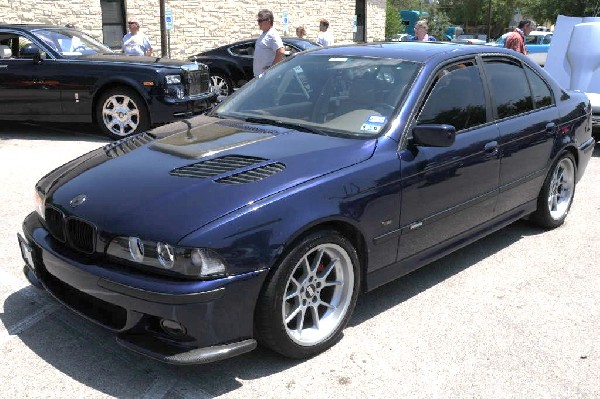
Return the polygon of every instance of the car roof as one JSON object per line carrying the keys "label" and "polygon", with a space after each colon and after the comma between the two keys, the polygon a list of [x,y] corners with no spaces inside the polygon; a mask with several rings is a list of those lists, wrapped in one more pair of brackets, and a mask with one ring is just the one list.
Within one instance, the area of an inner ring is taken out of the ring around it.
{"label": "car roof", "polygon": [[365,56],[395,59],[424,63],[433,58],[438,58],[441,60],[483,53],[497,53],[514,55],[514,51],[498,47],[493,47],[482,45],[456,43],[452,42],[425,42],[409,41],[407,42],[389,42],[357,44],[311,49],[306,52],[313,54],[323,54],[340,57],[359,56]]}
{"label": "car roof", "polygon": [[0,29],[15,29],[20,30],[29,31],[42,28],[61,28],[61,26],[54,25],[48,24],[0,24]]}

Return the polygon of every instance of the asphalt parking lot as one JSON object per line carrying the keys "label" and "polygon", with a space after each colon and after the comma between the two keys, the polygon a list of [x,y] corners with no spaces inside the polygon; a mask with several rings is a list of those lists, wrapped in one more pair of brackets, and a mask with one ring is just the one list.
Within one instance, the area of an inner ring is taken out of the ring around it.
{"label": "asphalt parking lot", "polygon": [[584,177],[577,187],[574,204],[564,226],[547,232],[521,221],[426,267],[361,297],[342,341],[328,351],[310,360],[292,361],[260,348],[243,356],[208,365],[179,367],[159,363],[122,349],[108,332],[65,309],[42,291],[31,287],[21,273],[22,263],[16,237],[23,219],[33,208],[33,187],[37,180],[54,167],[109,142],[89,125],[0,124],[0,165],[1,171],[0,222],[0,397],[89,398],[110,397],[143,398],[468,398],[600,398],[600,270],[598,259],[600,228],[600,143],[597,147]]}

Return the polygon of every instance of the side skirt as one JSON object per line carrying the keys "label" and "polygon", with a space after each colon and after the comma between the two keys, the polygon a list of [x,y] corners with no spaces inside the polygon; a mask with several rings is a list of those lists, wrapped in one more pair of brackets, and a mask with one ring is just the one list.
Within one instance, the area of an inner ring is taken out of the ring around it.
{"label": "side skirt", "polygon": [[460,234],[452,238],[427,249],[419,253],[383,268],[367,273],[366,278],[366,291],[370,291],[380,286],[407,274],[427,264],[431,263],[492,233],[518,220],[527,216],[536,210],[537,206],[537,200],[533,200],[499,216],[473,229]]}

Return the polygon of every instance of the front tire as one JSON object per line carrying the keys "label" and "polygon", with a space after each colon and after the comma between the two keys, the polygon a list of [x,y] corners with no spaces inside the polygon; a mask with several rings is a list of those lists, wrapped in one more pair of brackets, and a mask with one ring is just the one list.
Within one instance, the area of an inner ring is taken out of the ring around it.
{"label": "front tire", "polygon": [[285,356],[293,358],[304,358],[313,356],[329,348],[341,339],[343,329],[346,325],[355,307],[360,285],[360,267],[356,251],[348,239],[334,231],[327,230],[314,233],[303,238],[290,250],[268,278],[258,301],[255,322],[257,340],[263,345]]}
{"label": "front tire", "polygon": [[576,167],[575,160],[572,154],[564,151],[559,157],[553,165],[550,172],[546,178],[537,200],[537,210],[533,213],[531,218],[534,222],[542,227],[550,229],[555,228],[563,224],[567,216],[573,201],[574,197],[576,182]]}
{"label": "front tire", "polygon": [[149,128],[149,115],[144,102],[140,95],[135,91],[129,88],[123,87],[118,87],[104,92],[98,99],[96,109],[96,120],[102,132],[114,140],[145,131]]}
{"label": "front tire", "polygon": [[230,79],[224,75],[219,73],[215,73],[210,76],[212,88],[218,90],[219,96],[227,96],[233,93],[233,85]]}

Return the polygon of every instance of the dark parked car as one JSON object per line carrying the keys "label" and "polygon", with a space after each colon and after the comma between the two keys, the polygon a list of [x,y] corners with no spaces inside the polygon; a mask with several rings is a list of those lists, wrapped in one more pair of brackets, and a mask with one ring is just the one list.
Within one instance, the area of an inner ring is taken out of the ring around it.
{"label": "dark parked car", "polygon": [[93,122],[98,124],[104,133],[114,139],[140,132],[154,125],[166,123],[204,111],[216,101],[216,94],[212,92],[209,82],[208,68],[202,64],[150,57],[133,57],[114,52],[90,36],[75,29],[42,25],[0,25],[0,120],[27,120],[65,122]]}
{"label": "dark parked car", "polygon": [[[205,63],[209,68],[213,87],[217,88],[221,95],[225,96],[230,94],[236,89],[242,86],[253,78],[253,57],[256,38],[237,42],[199,53],[193,56],[189,57],[190,61]],[[309,40],[290,37],[282,37],[286,55],[290,55],[308,49],[320,47],[317,43]]]}
{"label": "dark parked car", "polygon": [[563,91],[539,66],[514,51],[486,46],[405,42],[323,48],[298,54],[266,71],[205,115],[167,125],[110,144],[57,168],[36,184],[37,208],[24,221],[20,243],[27,277],[73,310],[117,333],[118,342],[132,350],[163,361],[181,364],[213,361],[250,351],[259,343],[286,356],[300,359],[320,353],[340,339],[360,292],[369,291],[441,257],[519,219],[526,217],[546,228],[561,226],[571,207],[576,186],[593,152],[590,105],[584,93]]}

